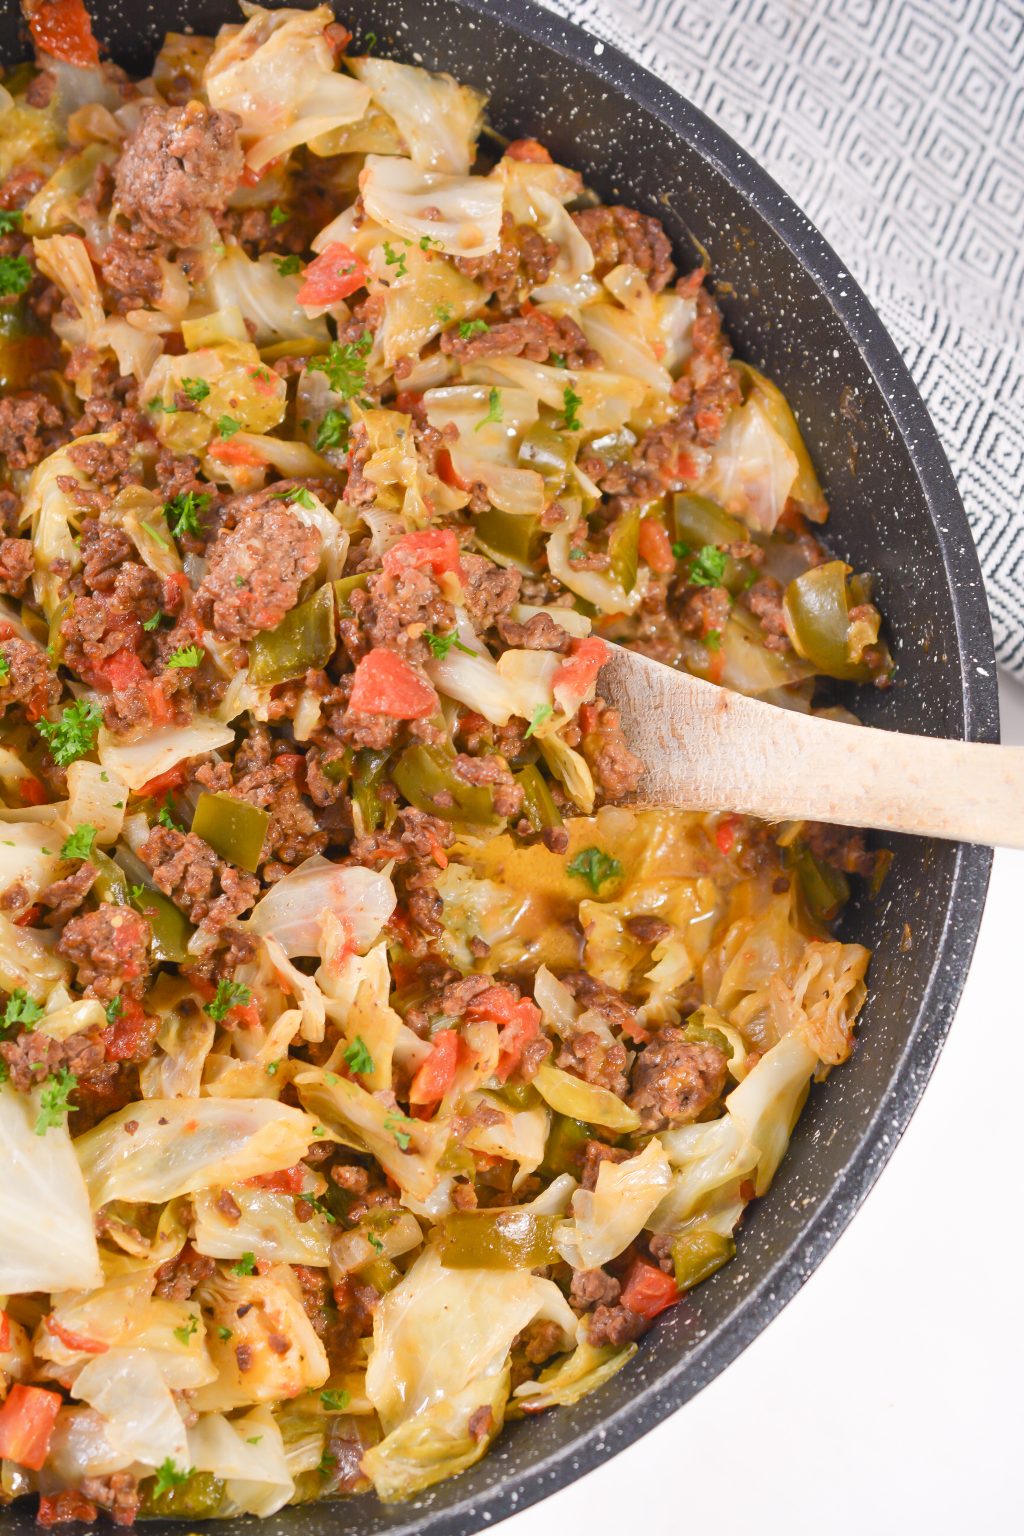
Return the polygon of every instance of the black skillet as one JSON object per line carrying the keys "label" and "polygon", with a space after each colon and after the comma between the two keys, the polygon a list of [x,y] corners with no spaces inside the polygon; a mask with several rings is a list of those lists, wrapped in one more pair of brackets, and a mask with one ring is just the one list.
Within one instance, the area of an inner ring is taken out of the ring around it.
{"label": "black skillet", "polygon": [[[859,693],[856,710],[872,726],[985,741],[999,738],[992,638],[978,563],[963,508],[935,430],[891,339],[834,252],[767,174],[696,109],[617,51],[522,0],[336,0],[338,15],[357,34],[353,52],[374,32],[379,53],[449,72],[491,94],[490,121],[511,137],[535,135],[609,201],[621,201],[661,217],[686,268],[707,251],[737,352],[776,379],[797,411],[832,507],[827,535],[834,550],[858,569],[874,569],[898,664],[897,684],[888,694]],[[383,1506],[371,1495],[343,1507],[326,1503],[285,1510],[264,1525],[268,1535],[315,1536],[335,1530],[462,1536],[494,1522],[557,1489],[624,1448],[686,1401],[729,1364],[797,1291],[836,1240],[881,1171],[920,1098],[951,1022],[976,939],[989,876],[989,849],[894,838],[896,857],[881,900],[857,899],[845,917],[842,936],[873,948],[869,994],[854,1058],[813,1093],[771,1194],[753,1207],[740,1232],[737,1258],[658,1321],[627,1368],[577,1405],[509,1426],[481,1464],[404,1505]],[[231,0],[88,0],[97,35],[118,63],[144,73],[165,29],[211,32],[239,14]],[[12,64],[28,54],[14,0],[0,14],[0,60]],[[12,1531],[36,1532],[32,1511],[9,1510],[3,1523]],[[205,1527],[215,1536],[231,1536],[255,1525],[238,1519]]]}

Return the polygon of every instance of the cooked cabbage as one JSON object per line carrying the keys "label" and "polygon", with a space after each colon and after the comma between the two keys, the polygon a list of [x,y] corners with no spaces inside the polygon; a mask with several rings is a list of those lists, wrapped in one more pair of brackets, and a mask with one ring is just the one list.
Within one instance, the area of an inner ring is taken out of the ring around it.
{"label": "cooked cabbage", "polygon": [[656,1135],[640,1152],[620,1163],[605,1161],[600,1164],[595,1188],[591,1191],[579,1188],[573,1198],[573,1220],[556,1229],[555,1244],[563,1258],[576,1269],[591,1269],[601,1267],[623,1252],[640,1233],[668,1190],[671,1180],[669,1161]]}
{"label": "cooked cabbage", "polygon": [[[218,1373],[216,1380],[198,1390],[192,1402],[200,1412],[224,1412],[240,1406],[286,1400],[323,1385],[329,1374],[328,1357],[303,1307],[298,1281],[288,1264],[278,1264],[262,1275],[247,1275],[221,1269],[202,1284],[196,1294],[206,1321],[209,1349]],[[242,1347],[246,1370],[240,1368],[238,1351]]]}
{"label": "cooked cabbage", "polygon": [[288,957],[318,954],[323,916],[329,912],[344,925],[350,947],[363,952],[372,944],[395,909],[397,898],[389,878],[359,866],[341,867],[315,854],[273,885],[254,908],[247,925],[259,936],[273,936]]}
{"label": "cooked cabbage", "polygon": [[134,741],[113,735],[102,727],[98,734],[98,754],[102,767],[117,774],[134,792],[152,779],[166,773],[180,762],[209,753],[233,743],[235,734],[229,725],[196,715],[187,726],[180,727],[171,725],[154,728]]}
{"label": "cooked cabbage", "polygon": [[210,1188],[194,1195],[195,1223],[194,1245],[197,1251],[215,1258],[237,1260],[248,1252],[266,1261],[327,1267],[332,1234],[331,1224],[325,1217],[314,1213],[308,1220],[298,1220],[295,1196],[235,1183],[228,1191],[241,1215],[227,1217],[218,1205],[219,1191]]}
{"label": "cooked cabbage", "polygon": [[369,1150],[405,1194],[421,1201],[428,1199],[438,1183],[437,1163],[447,1143],[447,1127],[442,1124],[413,1119],[355,1082],[323,1069],[311,1067],[296,1073],[294,1080],[301,1103],[348,1144]]}
{"label": "cooked cabbage", "polygon": [[370,56],[352,59],[353,72],[368,86],[375,102],[394,122],[415,165],[422,170],[466,176],[473,161],[486,97],[445,74],[433,74],[420,68]]}
{"label": "cooked cabbage", "polygon": [[180,1470],[187,1466],[187,1437],[181,1415],[151,1353],[144,1349],[112,1349],[91,1359],[79,1372],[73,1385],[73,1395],[91,1405],[103,1418],[103,1434],[114,1449],[149,1467],[157,1467],[169,1460]]}
{"label": "cooked cabbage", "polygon": [[223,1517],[239,1513],[268,1517],[285,1505],[294,1493],[294,1482],[287,1463],[284,1444],[279,1426],[268,1409],[259,1408],[231,1421],[220,1414],[204,1414],[188,1432],[188,1464],[198,1472],[209,1472],[225,1482],[225,1502],[217,1513]]}
{"label": "cooked cabbage", "polygon": [[497,182],[478,176],[450,175],[435,171],[422,171],[414,162],[400,157],[368,155],[360,179],[360,189],[367,211],[380,224],[414,242],[429,238],[433,250],[453,256],[478,257],[498,249],[502,214],[502,188]]}
{"label": "cooked cabbage", "polygon": [[266,255],[253,262],[239,245],[228,244],[210,269],[206,284],[213,309],[224,311],[234,307],[255,330],[246,330],[259,346],[289,338],[312,338],[318,341],[328,341],[327,326],[322,318],[310,319],[304,308],[298,305],[296,296],[302,283],[301,275],[282,275],[275,263],[281,259]]}

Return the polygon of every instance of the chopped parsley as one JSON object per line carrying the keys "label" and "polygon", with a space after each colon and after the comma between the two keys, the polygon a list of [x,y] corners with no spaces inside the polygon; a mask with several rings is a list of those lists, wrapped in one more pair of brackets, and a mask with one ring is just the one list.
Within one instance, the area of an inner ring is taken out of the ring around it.
{"label": "chopped parsley", "polygon": [[367,1233],[367,1239],[370,1244],[378,1254],[382,1254],[384,1250],[384,1245],[380,1237],[373,1233]]}
{"label": "chopped parsley", "polygon": [[173,817],[173,802],[170,794],[168,793],[157,816],[157,822],[167,830],[176,831],[183,830],[179,823]]}
{"label": "chopped parsley", "polygon": [[262,1442],[263,1435],[257,1435],[252,1437],[247,1437],[246,1443],[252,1445],[257,1445]]}
{"label": "chopped parsley", "polygon": [[289,215],[278,205],[274,205],[270,213],[270,223],[272,227],[278,227],[288,221]]}
{"label": "chopped parsley", "polygon": [[158,1498],[172,1489],[183,1485],[191,1478],[194,1472],[193,1468],[182,1469],[168,1456],[156,1470],[153,1491],[153,1497]]}
{"label": "chopped parsley", "polygon": [[280,276],[295,275],[302,271],[303,264],[299,255],[289,254],[289,255],[274,257],[274,263]]}
{"label": "chopped parsley", "polygon": [[435,316],[439,325],[443,326],[447,326],[452,319],[453,311],[450,305],[442,304],[435,307]]}
{"label": "chopped parsley", "polygon": [[143,631],[152,632],[158,628],[161,621],[164,616],[162,611],[158,608],[150,618],[142,623]]}
{"label": "chopped parsley", "polygon": [[185,1325],[172,1329],[174,1337],[186,1348],[197,1331],[199,1319],[195,1314],[190,1314],[188,1321]]}
{"label": "chopped parsley", "polygon": [[553,714],[552,705],[546,703],[537,706],[533,711],[529,725],[525,733],[526,738],[532,736],[541,724]]}
{"label": "chopped parsley", "polygon": [[568,431],[576,431],[581,430],[581,423],[577,414],[579,406],[583,403],[582,398],[574,390],[570,384],[563,392],[563,428]]}
{"label": "chopped parsley", "polygon": [[420,238],[418,243],[421,250],[425,252],[429,250],[432,246],[441,247],[443,242],[438,238],[425,233]]}
{"label": "chopped parsley", "polygon": [[0,235],[12,234],[20,227],[23,217],[23,212],[19,210],[0,210]]}
{"label": "chopped parsley", "polygon": [[177,405],[173,403],[165,404],[161,398],[157,397],[147,402],[147,408],[156,414],[176,414],[178,409]]}
{"label": "chopped parsley", "polygon": [[329,1451],[325,1450],[322,1455],[320,1461],[315,1469],[323,1479],[329,1477],[337,1465],[337,1456]]}
{"label": "chopped parsley", "polygon": [[366,329],[355,342],[341,343],[336,341],[332,343],[327,356],[314,359],[308,364],[310,368],[325,373],[333,390],[347,400],[357,396],[364,387],[366,380],[366,365],[363,361],[371,349],[373,342],[372,333]]}
{"label": "chopped parsley", "polygon": [[623,867],[619,861],[596,846],[591,846],[581,851],[567,866],[567,873],[571,876],[587,881],[595,893],[609,880],[618,880],[623,875]]}
{"label": "chopped parsley", "polygon": [[239,1276],[244,1276],[253,1275],[256,1271],[256,1262],[254,1253],[251,1251],[245,1251],[237,1262],[231,1266],[232,1272]]}
{"label": "chopped parsley", "polygon": [[219,1325],[216,1330],[218,1337],[222,1342],[226,1342],[233,1337],[233,1333],[231,1329],[224,1325]]}
{"label": "chopped parsley", "polygon": [[503,419],[503,411],[500,390],[494,386],[489,390],[488,399],[488,414],[475,426],[474,431],[478,431],[488,424],[493,423],[500,423]]}
{"label": "chopped parsley", "polygon": [[692,551],[688,545],[683,542],[674,542],[671,547],[673,556],[678,560],[685,558],[690,555]]}
{"label": "chopped parsley", "polygon": [[120,996],[116,996],[106,1005],[105,1014],[108,1025],[113,1025],[123,1012],[123,1003]]}
{"label": "chopped parsley", "polygon": [[720,630],[716,629],[710,629],[703,638],[703,643],[707,650],[712,652],[716,652],[720,650],[722,642],[722,634]]}
{"label": "chopped parsley", "polygon": [[407,275],[406,256],[404,252],[396,253],[390,243],[385,240],[383,246],[386,265],[396,267],[396,278],[401,278]]}
{"label": "chopped parsley", "polygon": [[49,1129],[62,1125],[65,1115],[71,1108],[69,1101],[71,1094],[77,1085],[77,1076],[62,1068],[49,1075],[41,1092],[39,1103],[39,1114],[34,1128],[37,1135],[42,1137]]}
{"label": "chopped parsley", "polygon": [[311,1195],[299,1196],[319,1215],[331,1224],[337,1224],[337,1217],[330,1209],[322,1197]]}
{"label": "chopped parsley", "polygon": [[26,994],[25,989],[18,988],[11,993],[4,1011],[2,1023],[4,1029],[12,1028],[21,1023],[27,1031],[31,1031],[34,1026],[43,1016],[44,1009]]}
{"label": "chopped parsley", "polygon": [[10,674],[10,662],[6,656],[0,654],[0,680],[6,680]]}
{"label": "chopped parsley", "polygon": [[343,1058],[346,1064],[352,1072],[363,1075],[374,1071],[374,1061],[372,1055],[361,1037],[357,1035],[354,1041],[348,1046],[343,1054]]}
{"label": "chopped parsley", "polygon": [[712,545],[704,545],[694,558],[694,562],[688,578],[691,583],[698,586],[713,586],[721,584],[725,571],[728,557],[725,552]]}
{"label": "chopped parsley", "polygon": [[96,829],[92,824],[85,823],[77,825],[72,833],[63,843],[60,853],[61,858],[68,859],[88,859],[92,851],[93,844],[96,834]]}
{"label": "chopped parsley", "polygon": [[226,1015],[234,1006],[246,1006],[251,1000],[251,989],[242,983],[227,979],[221,979],[218,983],[215,996],[206,1006],[206,1012],[216,1022],[222,1022]]}
{"label": "chopped parsley", "polygon": [[22,294],[29,286],[33,275],[31,266],[26,258],[19,256],[1,256],[0,261],[0,296],[10,296]]}
{"label": "chopped parsley", "polygon": [[296,486],[287,493],[284,499],[293,504],[297,503],[308,510],[315,510],[316,503],[310,491],[305,486]]}
{"label": "chopped parsley", "polygon": [[47,742],[55,764],[64,768],[95,748],[97,734],[102,717],[99,706],[92,702],[80,701],[66,707],[57,722],[42,718],[37,722],[37,729]]}
{"label": "chopped parsley", "polygon": [[170,669],[193,669],[200,665],[206,654],[204,648],[195,644],[180,647],[167,658],[166,666]]}
{"label": "chopped parsley", "polygon": [[281,1065],[280,1060],[274,1060],[267,1064],[265,1068],[266,1075],[276,1075]]}
{"label": "chopped parsley", "polygon": [[318,452],[331,448],[338,448],[345,453],[349,449],[349,421],[340,410],[330,409],[324,415],[317,430],[315,445]]}
{"label": "chopped parsley", "polygon": [[216,429],[221,439],[226,440],[232,437],[241,430],[241,423],[234,418],[224,414],[219,417],[216,424]]}
{"label": "chopped parsley", "polygon": [[376,48],[378,41],[377,34],[371,31],[366,33],[365,42],[365,46],[368,53],[372,52]]}
{"label": "chopped parsley", "polygon": [[320,1392],[320,1401],[325,1410],[329,1412],[342,1412],[348,1407],[350,1400],[350,1394],[345,1390],[327,1389]]}
{"label": "chopped parsley", "polygon": [[210,494],[190,491],[180,494],[164,505],[163,511],[171,531],[175,538],[180,538],[184,533],[201,536],[200,516],[206,512],[210,503]]}
{"label": "chopped parsley", "polygon": [[409,1132],[402,1128],[403,1124],[410,1124],[414,1123],[409,1117],[401,1114],[394,1114],[386,1117],[383,1123],[383,1129],[391,1134],[401,1151],[408,1150],[411,1142],[411,1137]]}
{"label": "chopped parsley", "polygon": [[460,322],[458,328],[460,339],[469,339],[475,335],[487,333],[491,327],[484,319],[477,318]]}
{"label": "chopped parsley", "polygon": [[550,361],[553,366],[563,369],[566,367],[566,358],[564,354],[554,353],[550,357]]}
{"label": "chopped parsley", "polygon": [[183,378],[182,383],[182,389],[186,396],[194,403],[200,403],[210,395],[210,385],[204,380],[200,378]]}
{"label": "chopped parsley", "polygon": [[439,659],[445,659],[452,648],[475,658],[479,653],[464,644],[458,637],[457,632],[453,631],[445,635],[439,635],[429,630],[424,632],[422,637],[426,642],[434,658]]}

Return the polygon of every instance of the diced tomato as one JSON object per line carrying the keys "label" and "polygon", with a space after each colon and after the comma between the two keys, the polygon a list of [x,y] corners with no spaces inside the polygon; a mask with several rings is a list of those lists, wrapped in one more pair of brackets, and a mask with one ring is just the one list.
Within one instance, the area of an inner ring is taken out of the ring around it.
{"label": "diced tomato", "polygon": [[517,998],[509,987],[494,985],[478,994],[466,1007],[466,1017],[472,1020],[492,1020],[499,1025],[499,1061],[495,1074],[500,1082],[505,1082],[519,1066],[524,1048],[539,1036],[541,1012],[530,998]]}
{"label": "diced tomato", "polygon": [[148,681],[148,674],[138,654],[126,646],[94,665],[93,672],[114,691],[124,690],[132,685]]}
{"label": "diced tomato", "polygon": [[421,678],[407,662],[394,651],[377,647],[366,654],[357,665],[350,697],[350,707],[359,712],[389,716],[396,719],[419,719],[433,714],[439,707],[439,700],[433,688]]}
{"label": "diced tomato", "polygon": [[16,1383],[11,1388],[6,1400],[0,1409],[0,1456],[35,1471],[40,1470],[46,1460],[53,1428],[62,1400],[60,1394],[40,1388]]}
{"label": "diced tomato", "polygon": [[430,1053],[417,1070],[412,1080],[409,1095],[409,1103],[415,1105],[431,1105],[440,1101],[450,1088],[455,1076],[459,1051],[459,1035],[454,1029],[442,1029],[433,1036]]}
{"label": "diced tomato", "polygon": [[663,574],[674,571],[676,561],[672,551],[671,541],[664,525],[658,518],[643,518],[640,523],[638,534],[638,548],[639,556],[654,573]]}
{"label": "diced tomato", "polygon": [[35,1523],[44,1528],[71,1523],[94,1523],[98,1514],[97,1506],[76,1490],[62,1490],[54,1495],[41,1495]]}
{"label": "diced tomato", "polygon": [[0,1310],[0,1351],[5,1351],[9,1349],[11,1336],[10,1331],[10,1321],[6,1313]]}
{"label": "diced tomato", "polygon": [[154,777],[147,781],[134,792],[140,798],[161,798],[180,787],[186,776],[186,765],[182,763],[167,771]]}
{"label": "diced tomato", "polygon": [[583,639],[573,641],[567,658],[560,664],[553,677],[552,684],[556,699],[566,708],[574,707],[593,685],[601,668],[607,661],[610,653],[606,642],[594,636]]}
{"label": "diced tomato", "polygon": [[239,466],[254,467],[261,467],[267,462],[265,458],[254,445],[231,438],[212,443],[208,449],[209,456],[222,463]]}
{"label": "diced tomato", "polygon": [[385,554],[382,562],[384,571],[392,575],[411,567],[429,567],[437,579],[449,572],[461,574],[461,547],[453,529],[427,529],[403,535]]}
{"label": "diced tomato", "polygon": [[236,1004],[229,1009],[225,1021],[235,1028],[250,1029],[259,1028],[261,1022],[258,1004],[254,1001],[246,1004]]}
{"label": "diced tomato", "polygon": [[191,590],[189,580],[183,571],[171,573],[164,578],[163,591],[163,601],[162,605],[165,611],[171,613],[177,612],[187,598]]}
{"label": "diced tomato", "polygon": [[732,816],[724,816],[717,823],[714,834],[716,843],[723,856],[727,856],[732,850],[735,843],[737,819]]}
{"label": "diced tomato", "polygon": [[535,138],[524,138],[512,141],[505,150],[505,157],[521,162],[551,164],[552,157],[546,148]]}
{"label": "diced tomato", "polygon": [[35,806],[45,804],[47,797],[46,789],[39,779],[29,776],[19,781],[19,791],[23,804]]}
{"label": "diced tomato", "polygon": [[421,391],[406,390],[398,392],[395,397],[395,409],[403,414],[413,415],[423,397]]}
{"label": "diced tomato", "polygon": [[332,242],[305,268],[302,285],[296,296],[299,304],[311,307],[327,306],[345,298],[366,285],[367,271],[365,263],[344,242]]}
{"label": "diced tomato", "polygon": [[266,398],[276,395],[279,375],[261,364],[248,370],[248,377],[255,387],[257,393]]}
{"label": "diced tomato", "polygon": [[68,1349],[78,1352],[98,1355],[106,1352],[110,1346],[104,1341],[97,1340],[65,1328],[59,1323],[54,1315],[50,1314],[45,1319],[45,1325],[48,1331]]}
{"label": "diced tomato", "polygon": [[96,67],[99,62],[99,50],[83,0],[45,0],[44,4],[37,0],[29,19],[29,27],[36,46],[56,58],[82,68]]}
{"label": "diced tomato", "polygon": [[123,997],[121,1010],[114,1022],[104,1033],[105,1047],[105,1056],[108,1061],[127,1061],[138,1060],[146,1055],[151,1047],[156,1028],[155,1022],[148,1017],[138,1000]]}
{"label": "diced tomato", "polygon": [[639,1257],[634,1260],[621,1293],[620,1302],[634,1313],[646,1319],[651,1319],[680,1299],[680,1293],[673,1277]]}
{"label": "diced tomato", "polygon": [[43,914],[43,909],[37,905],[33,905],[28,908],[23,913],[13,920],[16,926],[29,927],[35,927],[40,920]]}
{"label": "diced tomato", "polygon": [[471,490],[471,483],[460,476],[456,470],[448,448],[443,448],[438,451],[435,459],[437,474],[442,482],[452,488],[465,491]]}
{"label": "diced tomato", "polygon": [[246,1185],[270,1191],[293,1194],[300,1193],[304,1186],[307,1171],[300,1163],[286,1169],[251,1177],[243,1181]]}

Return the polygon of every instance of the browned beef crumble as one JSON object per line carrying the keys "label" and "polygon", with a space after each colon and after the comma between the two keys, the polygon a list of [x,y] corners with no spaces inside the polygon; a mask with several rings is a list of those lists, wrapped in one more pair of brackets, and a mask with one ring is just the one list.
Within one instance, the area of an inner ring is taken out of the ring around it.
{"label": "browned beef crumble", "polygon": [[619,712],[598,699],[594,706],[585,706],[587,710],[593,709],[593,722],[585,729],[581,742],[581,750],[591,769],[602,802],[615,802],[634,792],[638,787],[644,768],[642,761],[628,748],[622,730]]}
{"label": "browned beef crumble", "polygon": [[256,878],[217,856],[207,842],[193,834],[156,825],[139,851],[139,856],[152,872],[155,885],[181,908],[193,923],[209,930],[220,929],[249,909],[259,896],[260,886]]}
{"label": "browned beef crumble", "polygon": [[580,327],[569,317],[554,318],[538,310],[527,315],[503,321],[467,335],[458,327],[445,332],[440,341],[441,351],[464,362],[488,356],[523,356],[533,361],[546,362],[553,357],[569,369],[600,365],[600,357],[589,345]]}
{"label": "browned beef crumble", "polygon": [[34,569],[34,553],[30,538],[4,538],[0,543],[0,593],[17,598],[24,597]]}
{"label": "browned beef crumble", "polygon": [[559,253],[557,244],[546,239],[530,226],[516,224],[510,213],[504,212],[502,219],[500,245],[497,251],[484,256],[468,258],[456,258],[455,265],[465,275],[477,282],[483,289],[492,293],[501,309],[508,309],[549,278]]}
{"label": "browned beef crumble", "polygon": [[40,648],[17,637],[0,641],[0,655],[7,664],[0,679],[0,713],[16,703],[27,703],[32,719],[37,717],[61,698],[61,685],[45,652]]}
{"label": "browned beef crumble", "polygon": [[196,615],[223,639],[248,641],[261,631],[275,628],[297,601],[301,585],[315,571],[320,555],[320,537],[315,529],[305,524],[287,504],[267,497],[242,513],[233,529],[221,529],[208,552],[208,569],[194,597]]}
{"label": "browned beef crumble", "polygon": [[148,977],[151,930],[148,920],[130,908],[103,904],[95,910],[73,917],[66,926],[58,943],[58,951],[77,966],[77,983],[86,994],[107,1002],[118,996],[141,997]]}
{"label": "browned beef crumble", "polygon": [[22,470],[32,468],[56,448],[63,437],[64,418],[61,410],[44,395],[37,392],[24,392],[16,394],[8,394],[0,399],[0,455],[5,459],[9,470]]}
{"label": "browned beef crumble", "polygon": [[659,221],[655,218],[621,206],[599,206],[574,213],[572,219],[593,249],[595,260],[594,275],[601,278],[618,265],[626,263],[636,267],[644,274],[652,291],[660,292],[675,274],[670,243]]}
{"label": "browned beef crumble", "polygon": [[640,1052],[633,1066],[628,1102],[640,1115],[642,1129],[649,1131],[696,1120],[722,1095],[727,1079],[727,1057],[717,1046],[687,1040],[682,1030],[669,1026],[661,1029],[652,1041]]}
{"label": "browned beef crumble", "polygon": [[233,114],[209,110],[196,100],[179,107],[145,106],[138,124],[126,141],[114,172],[117,208],[130,220],[138,220],[156,236],[174,246],[190,246],[199,242],[203,229],[202,214],[222,211],[243,170],[243,157],[237,135],[237,120]]}

